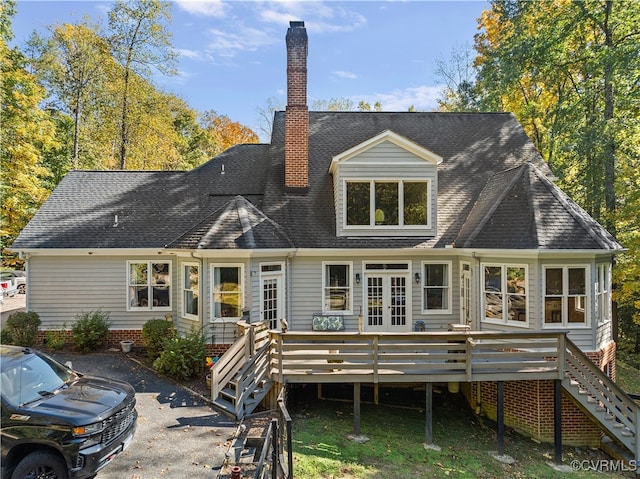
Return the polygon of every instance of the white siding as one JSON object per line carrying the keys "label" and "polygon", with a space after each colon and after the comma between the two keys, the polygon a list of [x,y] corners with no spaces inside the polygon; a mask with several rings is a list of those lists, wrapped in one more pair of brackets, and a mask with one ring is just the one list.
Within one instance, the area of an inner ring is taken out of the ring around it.
{"label": "white siding", "polygon": [[109,313],[112,329],[140,329],[147,320],[155,318],[164,318],[167,313],[171,313],[175,319],[177,308],[177,288],[176,263],[166,256],[162,256],[162,261],[171,261],[171,297],[172,311],[127,311],[127,260],[158,261],[158,256],[135,257],[131,256],[114,257],[110,256],[88,256],[54,257],[34,256],[28,261],[30,288],[28,294],[28,309],[39,314],[43,329],[61,328],[65,325],[70,329],[78,314],[98,310]]}

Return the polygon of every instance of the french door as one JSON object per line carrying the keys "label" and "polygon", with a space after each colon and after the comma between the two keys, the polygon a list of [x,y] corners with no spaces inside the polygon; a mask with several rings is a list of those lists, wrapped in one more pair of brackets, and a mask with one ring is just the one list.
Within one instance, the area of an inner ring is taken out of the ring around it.
{"label": "french door", "polygon": [[411,287],[408,273],[383,272],[366,272],[366,314],[364,327],[365,331],[374,332],[401,332],[410,331],[411,321],[411,300],[410,295]]}
{"label": "french door", "polygon": [[261,319],[268,322],[270,329],[280,329],[280,319],[284,319],[285,311],[284,278],[283,264],[279,263],[273,264],[261,264],[260,287]]}

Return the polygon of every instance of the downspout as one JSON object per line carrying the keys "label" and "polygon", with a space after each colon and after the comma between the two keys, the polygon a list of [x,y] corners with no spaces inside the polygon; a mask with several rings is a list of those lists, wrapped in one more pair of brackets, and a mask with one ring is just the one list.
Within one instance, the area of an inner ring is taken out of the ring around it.
{"label": "downspout", "polygon": [[284,316],[289,318],[287,319],[290,329],[294,326],[293,322],[293,318],[291,317],[292,309],[292,269],[291,265],[292,263],[292,259],[297,255],[297,248],[287,254],[286,261],[286,272],[285,270],[286,278],[286,304],[287,308]]}
{"label": "downspout", "polygon": [[[478,330],[481,330],[482,323],[481,318],[482,310],[482,272],[480,266],[480,258],[476,256],[476,252],[472,252],[472,256],[475,260],[475,266],[477,270],[477,288],[478,294],[475,295],[475,302],[476,318]],[[476,407],[475,411],[476,415],[480,415],[482,408],[481,381],[476,381]]]}
{"label": "downspout", "polygon": [[[199,321],[201,325],[201,331],[204,331],[206,326],[204,317],[202,304],[199,304],[198,311]],[[202,256],[199,257],[195,255],[194,251],[190,251],[190,256],[197,261],[199,266],[200,274],[204,274],[203,267],[203,260]],[[198,291],[199,297],[202,298],[204,297],[202,293],[203,283],[199,277]]]}

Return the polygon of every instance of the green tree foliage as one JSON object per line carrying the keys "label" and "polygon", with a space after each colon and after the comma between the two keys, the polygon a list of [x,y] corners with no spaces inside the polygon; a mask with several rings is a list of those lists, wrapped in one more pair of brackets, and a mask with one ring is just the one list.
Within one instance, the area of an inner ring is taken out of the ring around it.
{"label": "green tree foliage", "polygon": [[640,261],[638,210],[640,139],[638,122],[640,103],[640,70],[640,3],[633,1],[587,0],[583,1],[555,0],[535,2],[510,0],[492,2],[479,21],[482,30],[475,38],[477,82],[474,86],[482,110],[513,111],[559,178],[560,185],[594,217],[606,226],[629,249],[629,253],[620,257],[615,280],[621,287],[615,292],[624,309],[628,307],[639,323],[640,290],[638,265]]}
{"label": "green tree foliage", "polygon": [[90,103],[96,99],[96,93],[102,90],[108,81],[106,63],[112,61],[108,52],[108,45],[98,32],[98,28],[87,19],[82,23],[74,25],[64,24],[52,27],[50,40],[43,42],[41,54],[35,62],[41,72],[41,76],[51,95],[55,97],[62,111],[73,119],[72,143],[72,165],[76,170],[80,165],[80,145],[81,125],[86,117],[85,110],[94,107]]}
{"label": "green tree foliage", "polygon": [[35,77],[26,70],[26,59],[17,48],[9,48],[7,42],[11,37],[10,18],[4,18],[6,12],[3,7],[2,16],[2,35],[0,42],[0,130],[0,194],[2,198],[0,236],[3,247],[11,243],[45,199],[48,193],[44,185],[50,173],[43,163],[44,153],[58,146],[54,135],[55,126],[47,114],[38,107],[44,96],[44,91],[38,84]]}
{"label": "green tree foliage", "polygon": [[118,0],[109,14],[109,26],[111,33],[109,41],[114,58],[122,68],[122,79],[119,88],[120,98],[119,143],[119,154],[120,168],[124,170],[127,165],[127,155],[130,141],[135,132],[131,131],[136,123],[132,118],[131,109],[135,107],[130,96],[134,75],[148,79],[153,68],[165,74],[174,74],[176,56],[171,47],[168,23],[171,19],[169,11],[170,7],[169,2],[154,0],[140,0],[128,1]]}

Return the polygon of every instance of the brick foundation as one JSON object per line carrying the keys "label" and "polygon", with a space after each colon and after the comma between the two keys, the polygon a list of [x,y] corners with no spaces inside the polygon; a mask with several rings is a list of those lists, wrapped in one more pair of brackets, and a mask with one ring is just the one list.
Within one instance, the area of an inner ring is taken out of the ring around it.
{"label": "brick foundation", "polygon": [[[554,442],[554,386],[552,380],[535,380],[533,381],[504,381],[504,423],[522,434],[543,442]],[[598,447],[602,434],[599,428],[573,401],[563,390],[562,395],[562,440],[565,445]],[[469,403],[473,409],[484,414],[493,421],[497,420],[497,382],[481,382],[466,385],[463,391]],[[602,370],[606,371],[615,381],[615,364],[616,344],[612,342],[598,351],[585,354]]]}
{"label": "brick foundation", "polygon": [[[105,347],[115,347],[120,348],[120,341],[127,340],[133,340],[135,348],[142,347],[142,329],[134,329],[132,330],[110,330],[107,339],[105,343]],[[65,349],[72,349],[72,330],[39,330],[36,346],[42,346],[47,347],[48,339],[48,334],[63,335],[65,340]],[[206,351],[207,355],[220,357],[232,344],[206,344]]]}

